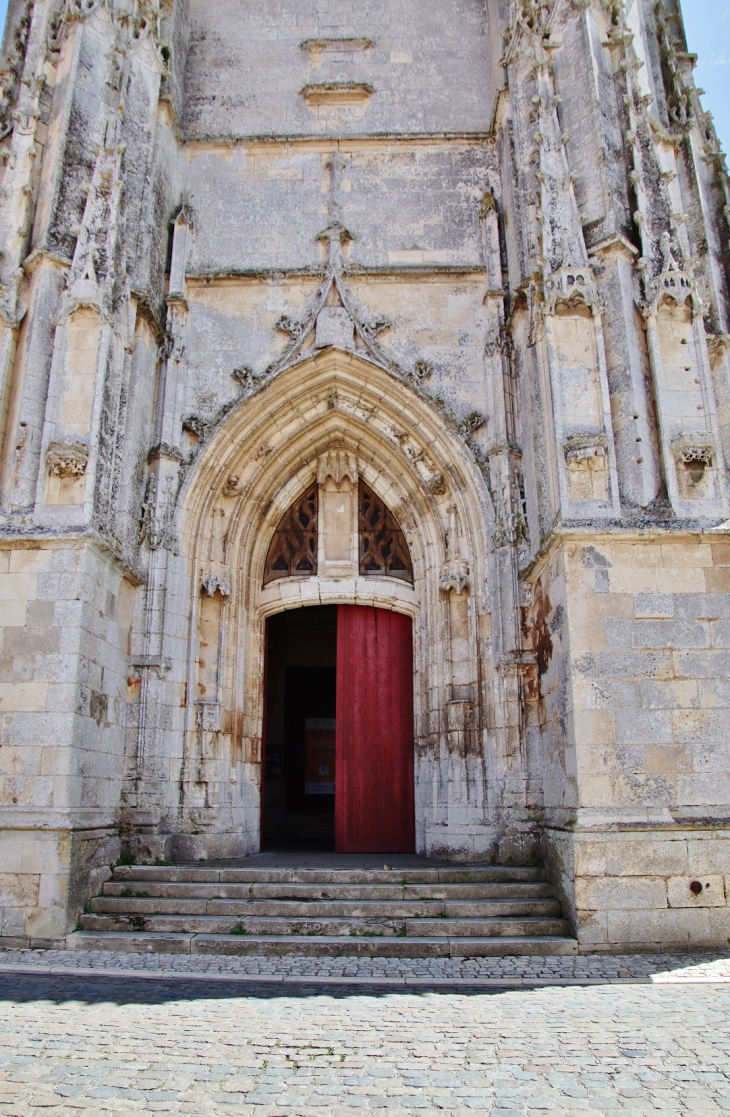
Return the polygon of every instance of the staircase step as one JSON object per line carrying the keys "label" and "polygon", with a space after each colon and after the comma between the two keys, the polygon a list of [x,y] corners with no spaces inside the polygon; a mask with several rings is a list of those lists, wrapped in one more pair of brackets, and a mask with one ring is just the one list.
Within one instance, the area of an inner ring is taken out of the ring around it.
{"label": "staircase step", "polygon": [[423,900],[443,901],[466,900],[547,898],[553,895],[549,884],[540,882],[491,884],[485,883],[463,884],[360,884],[348,882],[318,884],[300,883],[257,883],[230,885],[211,883],[128,880],[123,883],[115,880],[105,883],[102,895],[133,898],[145,898],[155,896],[184,899],[233,900],[254,899],[304,901],[344,900],[359,901],[366,895],[374,900],[386,901]]}
{"label": "staircase step", "polygon": [[66,940],[68,949],[148,953],[205,954],[251,956],[364,957],[483,957],[527,955],[576,955],[579,947],[575,939],[559,935],[506,936],[453,939],[443,938],[413,937],[348,938],[325,936],[302,937],[278,936],[251,936],[102,932],[79,931],[72,934]]}
{"label": "staircase step", "polygon": [[397,918],[475,918],[491,916],[548,916],[560,914],[560,906],[557,900],[530,897],[523,899],[488,899],[477,901],[414,901],[392,900],[323,901],[251,900],[184,899],[162,897],[136,898],[103,895],[92,900],[91,909],[93,914],[184,915],[247,917],[312,918],[337,918],[356,917],[368,919],[376,917]]}
{"label": "staircase step", "polygon": [[437,919],[329,919],[287,919],[243,916],[239,918],[191,915],[116,915],[90,914],[81,916],[81,926],[87,931],[140,931],[165,934],[186,933],[218,935],[353,937],[390,936],[440,938],[508,936],[512,937],[537,934],[562,935],[567,931],[567,923],[559,918],[542,917],[508,918],[492,917],[463,920]]}
{"label": "staircase step", "polygon": [[118,866],[67,943],[73,949],[203,953],[418,957],[503,955],[513,953],[576,953],[577,947],[543,870],[535,867],[483,866],[392,868],[243,868],[220,863],[211,866],[191,865]]}
{"label": "staircase step", "polygon": [[135,865],[114,867],[113,875],[114,881],[166,881],[180,883],[272,884],[283,883],[320,884],[344,882],[351,884],[437,884],[478,884],[545,881],[545,872],[538,867],[489,866],[421,869],[397,868],[385,870],[335,868],[331,869],[261,868],[205,868],[193,865]]}

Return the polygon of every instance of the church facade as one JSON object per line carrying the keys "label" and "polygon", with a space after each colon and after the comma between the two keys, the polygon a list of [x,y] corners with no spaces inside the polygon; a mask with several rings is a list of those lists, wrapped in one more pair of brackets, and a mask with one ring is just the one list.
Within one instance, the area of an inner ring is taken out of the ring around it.
{"label": "church facade", "polygon": [[545,866],[582,951],[726,947],[730,933],[730,194],[723,154],[694,87],[678,3],[642,0],[11,0],[4,44],[0,176],[0,945],[61,943],[120,856],[154,863],[234,858],[311,837],[350,852],[411,850],[439,860]]}

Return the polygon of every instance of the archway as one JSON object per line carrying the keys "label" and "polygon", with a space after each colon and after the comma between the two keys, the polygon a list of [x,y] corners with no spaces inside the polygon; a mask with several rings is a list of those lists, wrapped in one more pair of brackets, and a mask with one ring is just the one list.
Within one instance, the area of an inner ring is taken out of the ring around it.
{"label": "archway", "polygon": [[[201,828],[210,803],[211,848],[215,848],[214,833],[238,834],[240,851],[258,849],[264,702],[265,631],[267,619],[285,610],[307,605],[361,604],[405,614],[413,620],[416,848],[420,851],[470,857],[493,848],[498,830],[496,780],[490,785],[485,744],[494,701],[483,593],[491,512],[487,489],[468,447],[431,404],[384,369],[353,354],[328,348],[284,371],[251,396],[210,439],[185,490],[179,526],[191,590],[186,715],[186,754],[208,757],[204,791],[199,776],[181,780],[181,819],[195,802],[195,826]],[[391,577],[363,576],[351,556],[320,551],[318,573],[265,581],[266,560],[275,531],[295,499],[316,481],[324,489],[350,479],[363,484],[392,511],[405,536],[412,561],[413,583]],[[201,772],[199,763],[185,764],[186,773]]]}

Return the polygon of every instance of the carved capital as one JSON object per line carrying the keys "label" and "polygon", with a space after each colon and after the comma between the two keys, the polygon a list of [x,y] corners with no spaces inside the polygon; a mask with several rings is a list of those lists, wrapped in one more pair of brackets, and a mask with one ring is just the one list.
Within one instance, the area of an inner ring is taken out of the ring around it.
{"label": "carved capital", "polygon": [[46,462],[49,474],[63,478],[80,477],[85,473],[88,463],[89,451],[87,446],[82,443],[74,441],[64,441],[49,443],[46,455]]}
{"label": "carved capital", "polygon": [[672,449],[677,461],[685,465],[691,465],[696,464],[711,468],[714,463],[716,452],[715,442],[711,433],[706,431],[698,432],[682,432],[672,440]]}

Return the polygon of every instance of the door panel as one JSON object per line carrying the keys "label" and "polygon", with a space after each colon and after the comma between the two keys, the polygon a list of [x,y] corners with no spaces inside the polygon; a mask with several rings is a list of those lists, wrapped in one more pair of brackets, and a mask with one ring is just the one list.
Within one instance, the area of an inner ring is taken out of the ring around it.
{"label": "door panel", "polygon": [[413,735],[413,662],[411,618],[401,614],[365,606],[340,605],[338,611],[336,782],[336,851],[341,852],[411,852],[415,849]]}

